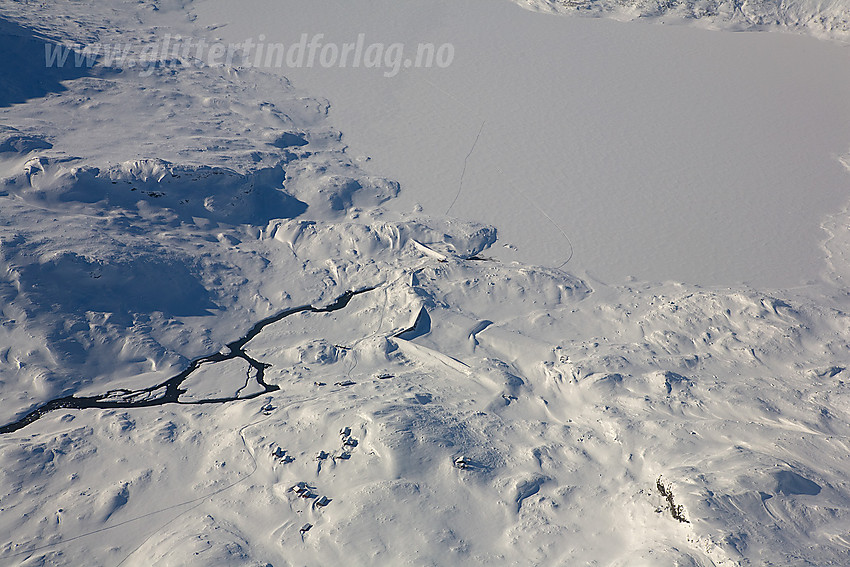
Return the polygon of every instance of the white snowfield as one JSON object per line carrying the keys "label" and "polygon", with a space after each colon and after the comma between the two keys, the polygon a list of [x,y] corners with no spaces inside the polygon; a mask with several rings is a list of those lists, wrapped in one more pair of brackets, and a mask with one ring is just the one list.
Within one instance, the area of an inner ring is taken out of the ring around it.
{"label": "white snowfield", "polygon": [[[231,41],[221,2],[48,1],[36,3],[0,1],[0,66],[0,310],[0,565],[397,565],[838,566],[850,564],[850,343],[847,178],[811,171],[822,186],[818,205],[835,204],[806,228],[821,238],[808,284],[781,287],[641,281],[612,284],[593,279],[594,266],[523,261],[523,245],[505,253],[501,227],[447,209],[456,191],[486,212],[488,203],[466,183],[434,161],[435,177],[453,179],[429,195],[406,196],[406,186],[377,171],[383,162],[410,175],[425,168],[413,152],[406,167],[390,149],[408,126],[380,114],[394,103],[382,88],[359,115],[283,76],[308,70],[253,68],[237,58],[230,65],[178,64],[166,57],[149,66],[44,67],[44,45],[123,43],[137,55],[166,36]],[[812,32],[841,31],[841,5],[783,4],[777,29],[805,21]],[[842,140],[843,113],[816,148],[800,147],[800,168],[827,161],[840,169],[847,147],[819,155]],[[371,112],[379,126],[349,149],[336,123],[353,124]],[[525,14],[546,27],[585,20],[529,14],[502,0],[481,14]],[[466,116],[464,143],[446,141],[461,166],[482,121]],[[232,25],[271,35],[259,3]],[[410,19],[441,18],[435,2],[397,3]],[[814,130],[772,130],[791,148],[821,134]],[[371,162],[359,155],[383,127],[386,139]],[[758,239],[773,239],[768,223],[754,219],[749,229]],[[653,200],[636,198],[635,219],[646,218]],[[456,109],[430,118],[441,126],[464,115]],[[743,14],[771,13],[767,3],[736,8]],[[521,166],[492,157],[506,175]],[[553,224],[529,209],[535,228]],[[633,36],[648,42],[656,26]],[[363,70],[353,83],[377,80]],[[719,30],[711,41],[722,43],[731,35]],[[383,5],[363,2],[365,14]]]}

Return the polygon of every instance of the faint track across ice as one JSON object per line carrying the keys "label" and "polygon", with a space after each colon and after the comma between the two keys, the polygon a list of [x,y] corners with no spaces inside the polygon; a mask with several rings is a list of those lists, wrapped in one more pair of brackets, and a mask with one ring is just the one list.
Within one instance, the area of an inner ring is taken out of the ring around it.
{"label": "faint track across ice", "polygon": [[[572,242],[565,230],[548,215],[535,201],[530,198],[519,188],[519,184],[516,184],[516,192],[548,221],[564,238],[568,244],[569,252],[566,259],[558,265],[553,267],[557,269],[561,269],[569,263],[574,254],[574,247]],[[452,209],[461,194],[463,181],[467,167],[468,161],[472,154],[478,142],[484,127],[486,120],[483,120],[472,147],[465,158],[458,191],[452,203],[447,209],[446,214]],[[476,112],[473,106],[456,96],[423,77],[423,80],[434,88],[472,112]],[[487,158],[495,169],[501,174],[502,179],[508,179],[507,175],[501,167],[488,154]]]}
{"label": "faint track across ice", "polygon": [[465,159],[459,182],[458,191],[451,204],[447,209],[445,214],[448,215],[462,193],[463,182],[465,175],[469,159],[471,156],[479,140],[486,121],[483,121],[476,136],[472,146]]}

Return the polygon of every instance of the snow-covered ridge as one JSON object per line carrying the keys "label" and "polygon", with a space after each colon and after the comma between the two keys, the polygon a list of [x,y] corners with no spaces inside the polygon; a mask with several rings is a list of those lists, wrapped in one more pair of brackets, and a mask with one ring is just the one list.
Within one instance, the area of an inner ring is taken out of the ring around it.
{"label": "snow-covered ridge", "polygon": [[739,1],[733,0],[512,0],[519,5],[529,9],[555,13],[584,15],[629,20],[641,18],[653,18],[667,23],[688,22],[713,28],[735,30],[777,30],[811,34],[820,37],[846,41],[850,36],[850,4],[845,0],[796,0],[789,2],[774,0]]}

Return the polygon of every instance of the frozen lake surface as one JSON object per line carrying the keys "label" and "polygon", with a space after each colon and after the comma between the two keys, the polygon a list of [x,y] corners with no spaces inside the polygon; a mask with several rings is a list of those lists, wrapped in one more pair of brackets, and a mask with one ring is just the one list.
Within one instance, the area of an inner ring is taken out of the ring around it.
{"label": "frozen lake surface", "polygon": [[827,237],[819,225],[826,215],[839,211],[847,198],[850,179],[839,159],[850,147],[850,53],[838,44],[783,33],[731,33],[683,27],[552,16],[527,11],[507,2],[433,0],[416,5],[386,0],[365,3],[256,0],[238,4],[214,0],[196,6],[201,23],[229,23],[214,32],[233,42],[265,35],[268,42],[296,43],[302,35],[324,34],[322,42],[351,43],[363,32],[367,43],[406,41],[406,56],[416,52],[411,40],[454,45],[455,59],[447,69],[408,69],[389,79],[381,76],[387,69],[280,68],[297,86],[330,99],[332,123],[343,132],[352,155],[372,158],[364,168],[400,181],[403,195],[390,205],[408,210],[419,202],[427,213],[444,214],[457,194],[465,161],[480,129],[481,135],[466,163],[462,192],[449,214],[496,225],[501,242],[490,251],[502,259],[557,267],[570,255],[563,228],[575,250],[568,269],[616,284],[631,276],[650,281],[672,280],[708,285],[794,286],[818,279],[825,268],[820,243]]}

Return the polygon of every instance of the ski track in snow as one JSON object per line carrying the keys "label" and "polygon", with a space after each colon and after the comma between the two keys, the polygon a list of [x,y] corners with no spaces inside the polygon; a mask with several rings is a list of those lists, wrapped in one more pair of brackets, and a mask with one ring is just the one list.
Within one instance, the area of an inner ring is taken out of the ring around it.
{"label": "ski track in snow", "polygon": [[[458,220],[388,212],[381,205],[399,194],[398,183],[365,174],[348,158],[340,135],[327,122],[328,103],[260,71],[242,67],[162,66],[148,74],[96,66],[78,77],[19,72],[0,97],[0,253],[2,422],[13,423],[35,410],[38,416],[0,437],[0,561],[4,564],[203,565],[376,564],[821,565],[850,563],[847,363],[850,331],[845,288],[847,210],[826,220],[832,281],[791,291],[648,283],[608,286],[554,269],[496,262],[482,255],[496,240],[495,228]],[[206,36],[216,30],[195,28],[182,2],[54,1],[47,5],[1,2],[3,45],[132,40],[143,46],[165,33]],[[821,20],[811,18],[812,4],[782,5],[782,25],[798,22],[817,33],[843,32],[839,3],[824,7]],[[554,11],[617,12],[619,3],[521,2]],[[85,411],[37,411],[52,399],[106,401]],[[772,4],[756,2],[728,21],[762,25]],[[694,13],[727,10],[725,4],[677,4],[667,11]],[[177,397],[144,398],[164,387]]]}

